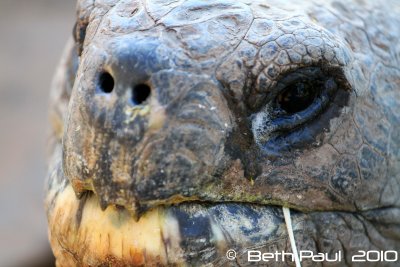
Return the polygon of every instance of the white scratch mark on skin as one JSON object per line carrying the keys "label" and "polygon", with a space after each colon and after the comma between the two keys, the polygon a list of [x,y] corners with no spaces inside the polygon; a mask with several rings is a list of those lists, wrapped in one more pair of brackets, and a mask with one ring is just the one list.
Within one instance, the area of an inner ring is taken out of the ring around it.
{"label": "white scratch mark on skin", "polygon": [[285,207],[283,207],[283,212],[287,228],[291,246],[293,254],[294,254],[296,267],[301,267],[301,263],[300,262],[298,253],[294,237],[294,235],[291,218],[290,211],[290,209]]}

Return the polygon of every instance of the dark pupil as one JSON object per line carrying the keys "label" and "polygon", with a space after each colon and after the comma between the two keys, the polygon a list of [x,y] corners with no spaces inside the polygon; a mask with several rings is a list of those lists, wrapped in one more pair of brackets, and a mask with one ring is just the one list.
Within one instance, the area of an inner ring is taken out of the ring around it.
{"label": "dark pupil", "polygon": [[288,113],[296,113],[300,111],[304,110],[313,103],[314,99],[315,99],[316,91],[310,81],[302,81],[289,85],[283,93],[278,96],[278,103],[281,108]]}

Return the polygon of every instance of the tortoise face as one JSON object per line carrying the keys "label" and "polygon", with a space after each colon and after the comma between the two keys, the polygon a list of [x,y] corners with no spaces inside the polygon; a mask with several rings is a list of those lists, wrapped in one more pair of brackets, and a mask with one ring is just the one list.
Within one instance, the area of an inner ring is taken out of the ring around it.
{"label": "tortoise face", "polygon": [[[79,197],[92,190],[102,209],[117,206],[121,214],[126,212],[121,207],[139,217],[150,209],[187,202],[167,209],[182,225],[194,220],[205,233],[198,215],[208,211],[222,228],[229,229],[237,239],[240,235],[231,227],[245,223],[245,218],[259,218],[253,224],[272,223],[278,227],[282,222],[274,205],[290,207],[302,212],[319,211],[336,211],[332,213],[298,213],[299,218],[330,227],[344,215],[338,211],[363,213],[378,224],[390,217],[398,228],[399,219],[398,212],[400,188],[400,73],[399,16],[368,4],[329,2],[322,6],[311,3],[250,1],[125,1],[79,1],[75,40],[80,56],[77,74],[68,109],[62,149],[63,172]],[[250,235],[265,239],[265,233],[255,230],[241,239],[252,244]],[[389,227],[382,240],[395,230]],[[369,246],[371,241],[355,242]],[[197,251],[193,244],[185,246]],[[392,240],[386,244],[400,244]],[[274,238],[280,235],[268,233]]]}

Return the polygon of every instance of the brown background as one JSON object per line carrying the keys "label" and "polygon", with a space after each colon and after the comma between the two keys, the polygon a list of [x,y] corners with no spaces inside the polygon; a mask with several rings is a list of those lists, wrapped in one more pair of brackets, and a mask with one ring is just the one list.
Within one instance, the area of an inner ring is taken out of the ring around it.
{"label": "brown background", "polygon": [[48,92],[51,79],[65,43],[71,34],[74,21],[75,0],[0,0],[0,263],[0,267],[19,266],[52,266],[51,254],[47,240],[47,228],[45,215],[43,207],[43,181],[46,173],[45,160],[45,148],[47,121]]}

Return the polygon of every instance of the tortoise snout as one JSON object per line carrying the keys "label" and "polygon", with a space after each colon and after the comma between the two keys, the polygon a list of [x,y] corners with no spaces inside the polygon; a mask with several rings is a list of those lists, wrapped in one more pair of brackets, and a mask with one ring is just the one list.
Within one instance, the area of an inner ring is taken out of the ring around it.
{"label": "tortoise snout", "polygon": [[[132,199],[132,192],[127,191],[133,181],[134,169],[133,164],[138,150],[143,149],[146,139],[160,131],[165,122],[165,109],[158,101],[158,94],[155,86],[152,81],[152,77],[162,70],[169,68],[165,50],[161,49],[157,40],[120,37],[103,44],[97,44],[89,47],[82,56],[80,65],[84,70],[82,76],[78,74],[71,98],[70,113],[68,120],[63,142],[63,156],[64,172],[70,179],[75,190],[78,194],[87,190],[93,190],[103,196],[101,203],[111,202],[121,205],[126,205],[126,199]],[[111,194],[107,193],[110,188],[114,188]]]}
{"label": "tortoise snout", "polygon": [[221,173],[229,162],[224,156],[225,143],[234,126],[233,117],[220,83],[216,82],[213,76],[196,73],[195,66],[188,70],[187,64],[182,68],[182,57],[173,56],[180,53],[166,44],[160,44],[158,40],[145,37],[128,37],[124,36],[100,45],[98,41],[86,49],[81,58],[80,68],[70,102],[68,119],[63,141],[63,170],[78,195],[88,190],[93,191],[99,198],[102,208],[112,205],[120,205],[130,210],[145,209],[159,204],[198,198],[203,185],[208,183]]}

